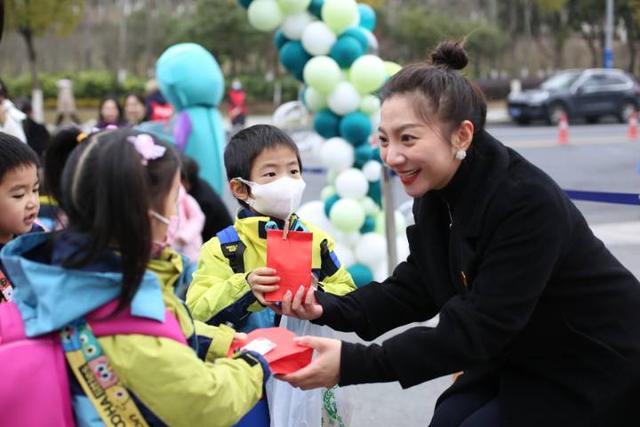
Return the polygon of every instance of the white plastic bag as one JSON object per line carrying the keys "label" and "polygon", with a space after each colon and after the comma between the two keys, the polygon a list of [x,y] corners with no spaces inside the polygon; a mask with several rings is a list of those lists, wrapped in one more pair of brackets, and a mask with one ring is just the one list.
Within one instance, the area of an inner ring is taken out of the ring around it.
{"label": "white plastic bag", "polygon": [[[348,397],[345,390],[336,386],[330,389],[318,389],[305,391],[293,387],[287,383],[271,378],[266,385],[266,389],[271,421],[271,427],[345,427],[349,425],[351,410]],[[311,322],[283,316],[279,326],[286,328],[299,336],[306,335],[333,338],[333,332],[329,327],[316,325]]]}

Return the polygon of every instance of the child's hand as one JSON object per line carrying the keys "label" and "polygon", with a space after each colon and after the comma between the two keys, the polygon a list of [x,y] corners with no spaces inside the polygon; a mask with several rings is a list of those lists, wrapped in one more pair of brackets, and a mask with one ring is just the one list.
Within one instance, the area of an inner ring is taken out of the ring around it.
{"label": "child's hand", "polygon": [[315,297],[316,287],[310,286],[305,294],[303,286],[301,286],[293,296],[291,291],[287,291],[284,296],[280,310],[278,310],[278,314],[294,317],[304,320],[314,320],[319,318],[323,313],[323,308],[317,301]]}
{"label": "child's hand", "polygon": [[256,299],[263,305],[268,305],[263,294],[273,292],[279,289],[279,286],[275,285],[280,281],[280,277],[276,276],[276,272],[274,269],[266,267],[261,267],[253,270],[247,277],[247,281]]}

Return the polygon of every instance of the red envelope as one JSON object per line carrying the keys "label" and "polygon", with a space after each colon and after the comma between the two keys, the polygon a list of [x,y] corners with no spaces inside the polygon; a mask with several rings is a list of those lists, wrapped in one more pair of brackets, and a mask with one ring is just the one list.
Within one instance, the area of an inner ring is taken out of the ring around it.
{"label": "red envelope", "polygon": [[263,357],[266,359],[273,374],[288,374],[296,371],[306,366],[311,362],[313,351],[311,348],[300,346],[293,341],[295,334],[284,328],[275,327],[269,328],[257,329],[249,333],[247,341],[241,342],[233,341],[229,351],[230,356],[238,350],[256,339],[265,338],[275,344],[275,348],[266,353]]}
{"label": "red envelope", "polygon": [[288,289],[295,295],[300,286],[304,286],[306,291],[311,285],[312,255],[312,242],[313,236],[311,232],[289,231],[285,240],[282,236],[282,230],[270,230],[267,230],[267,255],[266,266],[275,269],[277,276],[281,277],[278,284],[279,289],[274,292],[265,294],[266,301],[274,302],[282,301],[284,295]]}

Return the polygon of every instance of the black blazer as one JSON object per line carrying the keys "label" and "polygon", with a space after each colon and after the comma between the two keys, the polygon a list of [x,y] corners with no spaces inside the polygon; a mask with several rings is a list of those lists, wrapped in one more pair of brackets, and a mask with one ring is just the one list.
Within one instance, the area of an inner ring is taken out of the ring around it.
{"label": "black blazer", "polygon": [[342,343],[340,385],[398,380],[404,388],[444,375],[465,371],[442,398],[463,391],[491,387],[500,398],[504,426],[640,426],[640,284],[593,235],[581,213],[549,176],[484,132],[474,139],[472,148],[448,187],[440,191],[431,191],[413,203],[415,224],[407,229],[411,255],[382,283],[373,283],[342,297],[317,293],[325,312],[318,322],[343,331],[353,331],[368,341],[398,326],[440,315],[438,327],[414,327],[385,341],[381,346]]}

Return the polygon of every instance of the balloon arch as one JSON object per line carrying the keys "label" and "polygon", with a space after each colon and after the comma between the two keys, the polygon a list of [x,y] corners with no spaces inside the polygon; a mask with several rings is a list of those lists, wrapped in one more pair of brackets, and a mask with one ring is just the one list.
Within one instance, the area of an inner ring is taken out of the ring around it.
{"label": "balloon arch", "polygon": [[[350,0],[238,0],[247,10],[248,21],[256,29],[266,32],[275,31],[274,42],[279,52],[279,59],[284,68],[305,85],[302,95],[302,100],[307,109],[314,114],[314,130],[325,139],[319,150],[321,163],[328,169],[328,185],[322,190],[321,200],[304,204],[298,212],[300,216],[333,234],[336,239],[335,251],[359,286],[387,277],[387,243],[384,230],[385,218],[382,208],[382,167],[378,147],[369,143],[372,132],[378,127],[380,100],[377,93],[388,78],[402,68],[394,62],[384,61],[377,56],[378,42],[373,33],[376,23],[376,13],[370,6]],[[403,235],[398,235],[397,243],[399,259],[408,254],[408,245]],[[396,229],[401,234],[405,227],[404,216],[395,211]]]}

